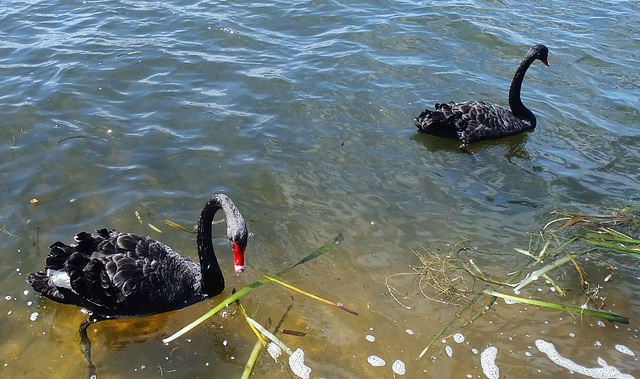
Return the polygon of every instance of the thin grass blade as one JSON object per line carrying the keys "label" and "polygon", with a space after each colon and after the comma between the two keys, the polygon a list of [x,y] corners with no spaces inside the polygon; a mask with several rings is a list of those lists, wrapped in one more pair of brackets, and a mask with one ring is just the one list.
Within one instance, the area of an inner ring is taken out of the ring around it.
{"label": "thin grass blade", "polygon": [[358,316],[358,313],[347,308],[343,306],[322,298],[295,287],[289,284],[283,282],[270,276],[266,275],[264,277],[270,280],[287,288],[324,303],[338,308],[347,312],[355,316]]}
{"label": "thin grass blade", "polygon": [[527,285],[536,280],[540,277],[553,269],[558,267],[572,260],[567,256],[560,258],[536,271],[532,273],[526,278],[522,281],[521,281],[519,285],[514,288],[514,291],[518,291]]}
{"label": "thin grass blade", "polygon": [[586,309],[579,307],[536,300],[505,294],[490,290],[483,290],[483,293],[488,295],[519,302],[525,304],[533,305],[553,309],[567,311],[604,319],[609,321],[622,323],[625,324],[629,324],[629,318],[608,312],[596,310]]}
{"label": "thin grass blade", "polygon": [[[241,289],[224,300],[212,309],[177,332],[161,341],[164,343],[168,343],[176,339],[185,334],[198,325],[214,315],[228,305],[248,292],[271,281],[265,277]],[[299,265],[318,257],[328,251],[342,240],[343,238],[340,233],[339,235],[304,258],[301,261],[273,276],[276,277]]]}

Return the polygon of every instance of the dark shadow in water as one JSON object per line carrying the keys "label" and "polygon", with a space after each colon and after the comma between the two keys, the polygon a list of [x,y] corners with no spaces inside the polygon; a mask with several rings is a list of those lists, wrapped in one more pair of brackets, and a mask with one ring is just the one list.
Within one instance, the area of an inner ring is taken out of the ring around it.
{"label": "dark shadow in water", "polygon": [[474,162],[478,162],[478,158],[476,154],[489,147],[498,146],[502,146],[506,148],[505,158],[513,164],[513,158],[531,162],[532,159],[529,153],[524,147],[528,139],[528,133],[520,134],[512,136],[496,139],[477,142],[469,145],[466,151],[460,148],[461,142],[455,139],[439,137],[417,132],[410,139],[420,143],[424,146],[431,152],[445,151],[462,153],[463,154],[469,154]]}
{"label": "dark shadow in water", "polygon": [[[451,194],[473,200],[484,206],[489,203],[493,206],[507,209],[513,206],[520,206],[533,209],[540,209],[542,205],[528,198],[525,193],[517,194],[512,193],[496,184],[482,174],[477,174],[487,168],[499,171],[501,177],[514,174],[509,165],[515,166],[517,176],[519,172],[536,175],[536,169],[522,163],[534,160],[526,146],[529,136],[525,133],[498,139],[477,142],[468,146],[467,151],[460,148],[460,140],[439,137],[416,132],[410,139],[422,144],[427,150],[424,155],[428,157],[430,154],[444,151],[468,156],[470,163],[465,163],[465,159],[451,154],[444,158],[440,153],[439,161],[446,160],[446,167],[454,170],[447,170],[446,174],[436,173],[440,178],[444,177],[444,181],[450,185]],[[461,182],[473,183],[467,188],[460,189],[457,184]],[[488,188],[491,195],[485,193]],[[504,154],[504,160],[499,156]]]}
{"label": "dark shadow in water", "polygon": [[[97,377],[97,369],[93,362],[91,352],[91,338],[99,335],[104,338],[100,343],[112,350],[119,350],[130,344],[140,344],[149,340],[149,336],[162,330],[166,329],[166,327],[170,312],[166,312],[160,314],[142,317],[128,318],[119,318],[107,319],[90,317],[82,321],[78,330],[80,339],[80,352],[84,355],[88,369],[88,377],[93,378]],[[71,338],[77,338],[78,334],[73,334]]]}
{"label": "dark shadow in water", "polygon": [[119,350],[127,345],[143,343],[149,340],[149,336],[154,334],[162,330],[166,330],[170,312],[167,312],[150,316],[131,318],[111,319],[105,320],[95,324],[95,328],[100,330],[97,332],[102,335],[105,339],[103,343],[111,350]]}

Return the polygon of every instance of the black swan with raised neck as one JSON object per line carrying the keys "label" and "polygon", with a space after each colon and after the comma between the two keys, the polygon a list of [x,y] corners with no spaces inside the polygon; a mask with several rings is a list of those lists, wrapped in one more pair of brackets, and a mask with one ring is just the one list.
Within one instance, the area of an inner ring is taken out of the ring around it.
{"label": "black swan with raised neck", "polygon": [[204,206],[199,219],[197,233],[197,249],[200,262],[196,263],[177,253],[169,247],[151,238],[100,229],[94,235],[82,231],[74,236],[75,244],[69,245],[59,242],[52,243],[45,265],[45,270],[31,273],[27,280],[34,290],[57,302],[81,306],[92,312],[91,318],[81,324],[80,331],[82,350],[91,368],[95,369],[90,356],[90,344],[85,331],[91,323],[105,319],[144,316],[179,309],[219,294],[224,290],[225,285],[223,275],[214,252],[212,241],[212,221],[217,211],[223,209],[227,225],[227,237],[234,245],[234,261],[236,274],[244,271],[244,256],[248,234],[246,224],[240,212],[231,199],[223,194],[215,194]]}
{"label": "black swan with raised neck", "polygon": [[459,139],[462,143],[462,149],[472,142],[503,137],[534,130],[536,123],[536,119],[533,113],[522,103],[520,95],[522,82],[529,66],[538,58],[548,67],[548,47],[538,44],[529,49],[516,71],[509,90],[509,103],[511,110],[495,104],[478,101],[469,101],[456,103],[452,101],[446,104],[436,104],[433,111],[427,109],[411,121],[420,132],[443,137]]}

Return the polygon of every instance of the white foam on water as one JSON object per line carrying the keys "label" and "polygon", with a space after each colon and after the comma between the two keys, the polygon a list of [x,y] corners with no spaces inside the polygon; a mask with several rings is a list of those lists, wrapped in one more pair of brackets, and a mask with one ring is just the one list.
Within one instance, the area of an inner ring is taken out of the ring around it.
{"label": "white foam on water", "polygon": [[309,379],[311,371],[311,368],[304,364],[304,351],[298,347],[292,354],[289,358],[289,365],[294,374],[301,378],[305,379]]}
{"label": "white foam on water", "polygon": [[463,334],[461,333],[455,333],[453,336],[453,340],[457,343],[461,343],[465,341],[465,338]]}
{"label": "white foam on water", "polygon": [[282,354],[282,350],[278,345],[273,342],[270,342],[267,346],[267,352],[271,355],[273,359],[277,362],[277,358]]}
{"label": "white foam on water", "polygon": [[385,366],[386,364],[386,362],[381,358],[375,355],[371,355],[367,360],[370,365],[374,367],[378,367]]}
{"label": "white foam on water", "polygon": [[635,353],[625,345],[618,344],[614,346],[615,349],[621,353],[631,356],[635,356]]}
{"label": "white foam on water", "polygon": [[33,312],[30,316],[30,321],[36,321],[39,314],[38,312]]}
{"label": "white foam on water", "polygon": [[453,351],[451,347],[447,345],[446,347],[445,345],[445,350],[446,354],[450,357],[452,357]]}
{"label": "white foam on water", "polygon": [[500,375],[498,366],[494,363],[497,356],[498,349],[494,346],[490,346],[484,350],[481,354],[481,366],[484,374],[487,378],[492,379],[499,379]]}
{"label": "white foam on water", "polygon": [[375,336],[369,334],[368,333],[365,337],[366,340],[370,342],[374,342],[375,340]]}
{"label": "white foam on water", "polygon": [[392,371],[398,375],[405,375],[406,371],[405,363],[399,360],[396,360],[392,365]]}
{"label": "white foam on water", "polygon": [[621,373],[616,367],[607,365],[604,359],[598,358],[598,364],[603,367],[589,368],[580,365],[567,358],[560,355],[553,344],[540,339],[537,339],[535,344],[539,351],[547,355],[550,360],[557,365],[573,372],[596,379],[633,379],[634,377],[628,374]]}

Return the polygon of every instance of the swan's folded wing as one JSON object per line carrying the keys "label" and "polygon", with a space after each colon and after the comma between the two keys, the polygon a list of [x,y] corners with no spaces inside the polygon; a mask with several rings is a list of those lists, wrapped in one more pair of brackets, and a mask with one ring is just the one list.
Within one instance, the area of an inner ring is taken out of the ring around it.
{"label": "swan's folded wing", "polygon": [[90,302],[114,315],[141,314],[151,314],[178,308],[190,294],[194,293],[194,286],[199,285],[200,275],[193,272],[197,270],[197,264],[181,256],[167,246],[148,237],[111,232],[111,236],[103,241],[92,255],[90,261],[84,269],[86,280],[86,288],[82,295]]}
{"label": "swan's folded wing", "polygon": [[498,105],[484,102],[473,101],[455,104],[455,110],[463,116],[459,120],[460,139],[465,143],[469,143],[475,141],[489,139],[504,135],[505,131],[506,120],[512,112]]}

